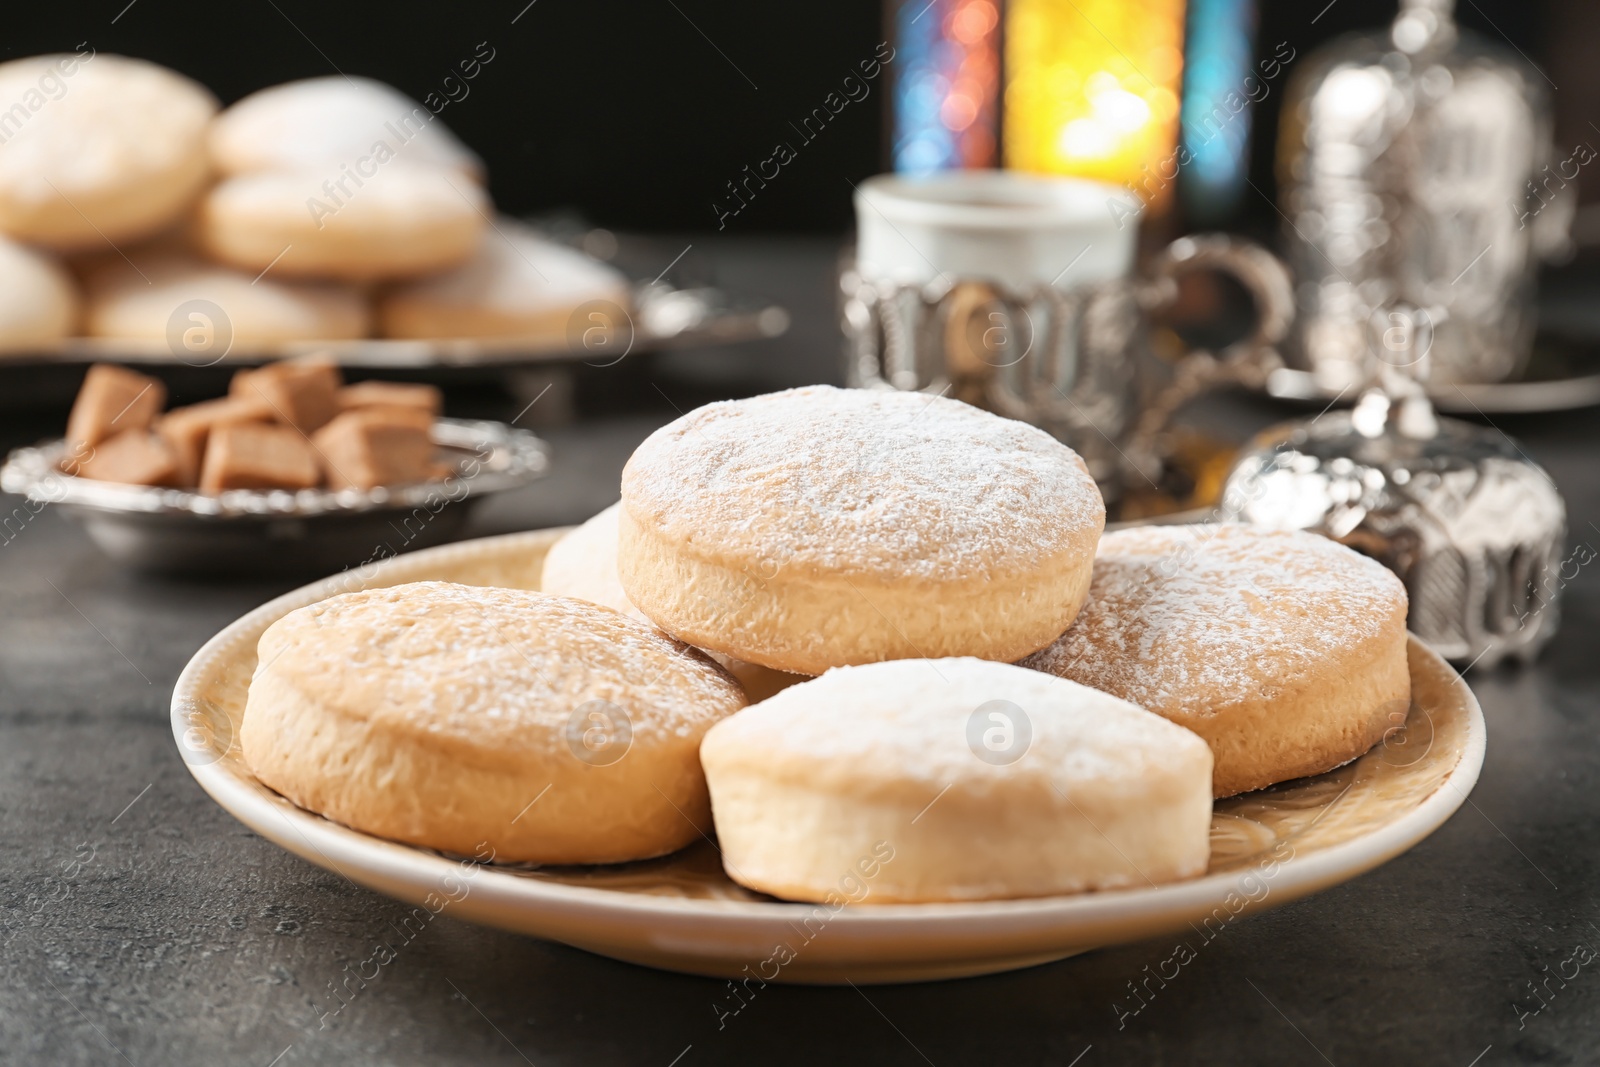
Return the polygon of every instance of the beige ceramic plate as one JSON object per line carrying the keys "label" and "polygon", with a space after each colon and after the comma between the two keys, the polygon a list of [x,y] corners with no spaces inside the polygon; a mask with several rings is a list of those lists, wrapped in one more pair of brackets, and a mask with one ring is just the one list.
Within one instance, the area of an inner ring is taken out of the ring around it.
{"label": "beige ceramic plate", "polygon": [[869,901],[830,908],[779,902],[744,890],[726,879],[709,842],[659,860],[612,867],[527,869],[484,866],[362,834],[297,807],[255,780],[242,760],[236,738],[261,631],[289,611],[339,592],[426,579],[535,588],[545,552],[562,531],[541,531],[479,540],[418,552],[302,588],[269,603],[230,625],[198,651],[177,682],[172,708],[174,734],[194,776],[216,801],[251,829],[311,862],[420,908],[566,943],[614,958],[696,974],[811,983],[919,981],[985,973],[1037,964],[1100,946],[1179,932],[1187,939],[1207,938],[1246,913],[1293,901],[1358,876],[1414,846],[1453,814],[1477,780],[1486,744],[1482,713],[1466,684],[1440,657],[1413,638],[1409,649],[1415,699],[1406,724],[1366,756],[1334,772],[1219,802],[1213,819],[1211,868],[1204,877],[1176,884],[1054,898],[955,904],[872,905]]}

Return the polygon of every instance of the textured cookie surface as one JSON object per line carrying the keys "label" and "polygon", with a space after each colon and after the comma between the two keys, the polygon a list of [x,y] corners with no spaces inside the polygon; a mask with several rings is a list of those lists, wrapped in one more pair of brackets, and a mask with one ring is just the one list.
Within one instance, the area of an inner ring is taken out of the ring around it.
{"label": "textured cookie surface", "polygon": [[830,893],[870,902],[957,900],[1034,896],[1146,884],[1201,874],[1208,860],[1211,802],[1211,752],[1195,734],[1109,695],[1012,665],[960,658],[898,661],[838,669],[787,690],[713,727],[701,748],[728,875],[743,884],[788,899],[827,900]]}
{"label": "textured cookie surface", "polygon": [[1078,455],[1040,430],[951,400],[921,394],[818,386],[705,406],[657,431],[640,446],[624,469],[619,568],[629,598],[664,630],[692,643],[775,668],[817,674],[831,666],[898,658],[955,655],[1014,660],[1049,643],[1076,616],[1105,512],[1098,490]]}
{"label": "textured cookie surface", "polygon": [[464,854],[486,841],[501,859],[559,863],[619,862],[672,852],[709,831],[707,791],[696,754],[703,732],[745,703],[738,685],[706,657],[614,612],[566,597],[429,582],[341,595],[291,613],[268,628],[260,642],[241,735],[246,761],[261,780],[300,805],[365,832]]}
{"label": "textured cookie surface", "polygon": [[1222,797],[1333,768],[1359,756],[1405,719],[1409,697],[1405,621],[1408,601],[1402,583],[1381,565],[1331,540],[1307,533],[1272,532],[1241,525],[1148,526],[1107,534],[1101,541],[1088,601],[1074,624],[1052,646],[1022,661],[1026,666],[1093,686],[1178,722],[1207,739],[1216,755],[1215,792]]}

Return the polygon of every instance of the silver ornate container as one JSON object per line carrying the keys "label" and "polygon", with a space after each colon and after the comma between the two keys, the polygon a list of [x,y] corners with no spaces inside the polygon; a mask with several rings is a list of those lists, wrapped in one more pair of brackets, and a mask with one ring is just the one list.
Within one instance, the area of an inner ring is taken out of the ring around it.
{"label": "silver ornate container", "polygon": [[1490,665],[1507,655],[1530,660],[1557,629],[1559,590],[1587,560],[1562,559],[1566,509],[1549,476],[1502,433],[1457,420],[1435,420],[1419,394],[1397,403],[1375,388],[1353,409],[1270,430],[1238,461],[1224,488],[1223,518],[1283,529],[1305,529],[1326,535],[1377,559],[1401,576],[1410,597],[1409,628],[1452,661]]}
{"label": "silver ornate container", "polygon": [[1047,286],[1020,293],[984,281],[954,280],[921,286],[869,281],[847,268],[840,279],[848,344],[847,380],[854,386],[929,390],[1041,426],[1076,449],[1103,487],[1122,483],[1120,443],[1126,439],[1136,411],[1135,361],[1128,356],[1140,324],[1139,304],[1130,285],[1111,281],[1066,292]]}
{"label": "silver ornate container", "polygon": [[[850,386],[924,391],[949,396],[1039,426],[1079,451],[1109,501],[1115,502],[1127,484],[1155,483],[1163,470],[1162,433],[1177,407],[1207,389],[1232,381],[1260,385],[1280,363],[1276,348],[1293,319],[1292,282],[1277,257],[1246,241],[1216,234],[1179,238],[1138,269],[1134,261],[1141,202],[1116,186],[1003,172],[965,171],[918,179],[882,175],[863,182],[856,195],[858,244],[856,260],[840,274],[846,381]],[[1183,273],[1209,270],[1233,276],[1252,295],[1257,314],[1252,333],[1216,354],[1195,350],[1164,363],[1147,342],[1149,316],[1174,302]]]}
{"label": "silver ornate container", "polygon": [[1279,176],[1288,258],[1297,278],[1298,330],[1286,356],[1330,391],[1364,384],[1365,325],[1373,310],[1399,301],[1448,311],[1434,344],[1434,372],[1437,382],[1496,382],[1518,374],[1532,346],[1535,259],[1564,245],[1575,197],[1566,176],[1540,172],[1554,164],[1548,94],[1541,75],[1511,51],[1456,28],[1450,0],[1404,0],[1389,33],[1345,37],[1308,56],[1288,89],[1279,141]]}

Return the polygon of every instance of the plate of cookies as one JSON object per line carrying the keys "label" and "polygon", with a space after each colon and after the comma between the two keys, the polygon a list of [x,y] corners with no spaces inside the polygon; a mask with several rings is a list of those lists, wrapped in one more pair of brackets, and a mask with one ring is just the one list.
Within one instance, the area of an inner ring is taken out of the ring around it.
{"label": "plate of cookies", "polygon": [[441,911],[649,966],[758,983],[915,982],[1026,967],[1109,944],[1176,934],[1190,951],[1248,913],[1293,901],[1360,875],[1416,845],[1458,809],[1477,779],[1485,748],[1483,715],[1460,675],[1405,630],[1406,591],[1384,567],[1326,538],[1233,525],[1163,525],[1104,531],[1104,504],[1080,457],[1042,431],[947,399],[909,393],[812,387],[702,407],[655,432],[626,464],[618,503],[577,528],[519,533],[425,550],[325,579],[262,606],[208,641],[181,674],[172,703],[174,737],[199,784],[244,824],[305,859],[413,905],[418,923]]}
{"label": "plate of cookies", "polygon": [[[0,176],[0,355],[74,363],[107,360],[207,365],[329,352],[345,365],[375,367],[506,364],[561,359],[605,361],[654,347],[774,337],[788,328],[784,309],[708,287],[674,287],[652,265],[639,283],[611,264],[495,210],[483,160],[452,133],[440,115],[451,101],[436,93],[421,103],[373,79],[338,75],[261,88],[224,108],[207,88],[166,67],[85,47],[74,53],[25,57],[0,64],[0,97],[19,102],[9,114]],[[493,61],[495,49],[486,46],[461,66],[464,85]]]}
{"label": "plate of cookies", "polygon": [[536,435],[504,424],[440,418],[441,392],[432,386],[378,381],[345,382],[339,367],[326,357],[283,361],[235,373],[227,396],[165,410],[166,388],[160,380],[114,364],[91,366],[72,408],[64,438],[13,451],[0,469],[0,489],[26,497],[31,508],[55,503],[84,524],[94,541],[113,558],[148,569],[187,571],[329,569],[445,541],[458,529],[475,499],[531,483],[547,471],[550,450]]}

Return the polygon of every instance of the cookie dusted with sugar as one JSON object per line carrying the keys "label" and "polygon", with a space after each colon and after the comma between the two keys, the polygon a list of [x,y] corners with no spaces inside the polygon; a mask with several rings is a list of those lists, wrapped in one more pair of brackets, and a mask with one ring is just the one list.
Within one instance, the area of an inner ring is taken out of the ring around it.
{"label": "cookie dusted with sugar", "polygon": [[[620,583],[617,571],[620,503],[607,508],[564,535],[547,553],[543,567],[540,588],[545,592],[578,598],[602,605],[644,622],[651,621],[628,598]],[[802,680],[804,676],[780,671],[746,662],[718,653],[710,654],[738,680],[752,700],[760,700]]]}
{"label": "cookie dusted with sugar", "polygon": [[677,850],[710,830],[708,793],[697,752],[705,730],[746,703],[741,687],[708,658],[631,619],[582,601],[525,591],[425,582],[340,595],[289,613],[263,633],[240,732],[245,761],[260,780],[301,806],[364,832],[448,852],[471,853],[486,843],[501,860],[549,863],[611,863],[648,858]]}
{"label": "cookie dusted with sugar", "polygon": [[1200,875],[1208,865],[1211,814],[1211,753],[1196,735],[1111,695],[1007,664],[960,658],[898,661],[836,669],[747,709],[710,729],[701,748],[725,870],[736,882],[786,899],[824,901],[848,884],[864,903],[983,900],[1132,887]]}
{"label": "cookie dusted with sugar", "polygon": [[915,393],[816,386],[705,406],[656,431],[634,453],[623,472],[618,575],[630,600],[663,630],[691,644],[780,670],[817,675],[831,667],[901,658],[963,656],[1012,661],[1049,644],[1075,617],[1086,593],[1105,510],[1098,489],[1077,454],[1041,430],[947,399]]}
{"label": "cookie dusted with sugar", "polygon": [[1207,740],[1215,756],[1215,795],[1222,797],[1333,769],[1360,756],[1406,719],[1410,693],[1406,633],[1407,597],[1402,583],[1383,566],[1331,540],[1304,532],[1275,532],[1242,525],[1145,526],[1106,535],[1101,541],[1088,602],[1074,624],[1050,647],[1022,661],[1022,665],[1101,689],[1181,724]]}

